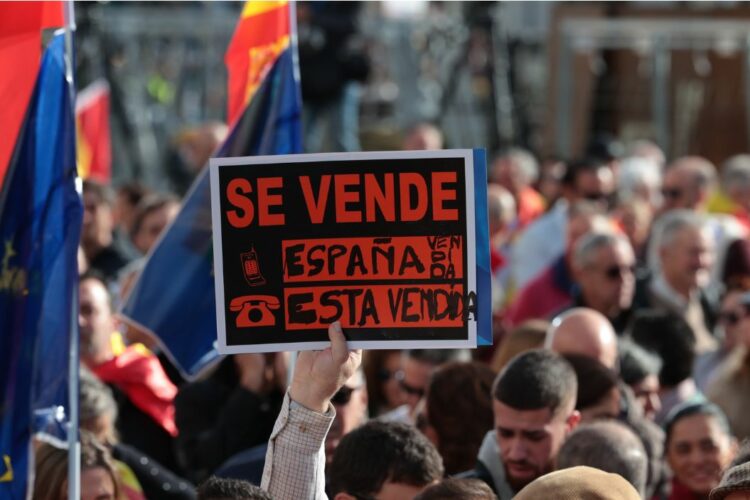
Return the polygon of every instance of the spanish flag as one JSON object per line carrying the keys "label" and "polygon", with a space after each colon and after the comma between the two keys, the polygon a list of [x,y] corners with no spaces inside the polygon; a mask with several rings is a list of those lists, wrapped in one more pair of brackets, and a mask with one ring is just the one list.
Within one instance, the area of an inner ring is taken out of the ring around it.
{"label": "spanish flag", "polygon": [[[186,377],[196,376],[220,358],[214,346],[217,337],[212,250],[211,210],[208,168],[204,168],[190,190],[176,219],[166,231],[152,252],[122,311],[124,320],[154,335]],[[302,153],[301,111],[302,107],[293,32],[289,22],[293,19],[288,2],[250,2],[245,6],[225,57],[229,75],[228,90],[230,134],[213,157],[285,154]]]}
{"label": "spanish flag", "polygon": [[228,124],[233,125],[248,104],[266,75],[284,50],[290,46],[290,9],[287,1],[246,2],[225,56],[225,63],[229,72],[228,91]]}
{"label": "spanish flag", "polygon": [[87,87],[78,94],[76,102],[75,116],[76,120],[77,154],[78,174],[83,179],[92,179],[105,184],[109,184],[111,180],[111,148],[109,115],[110,93],[109,86],[105,80],[98,80]]}
{"label": "spanish flag", "polygon": [[63,26],[63,1],[46,1],[44,2],[3,2],[0,6],[0,79],[0,121],[3,125],[3,132],[0,136],[0,185],[1,187],[31,96],[39,68],[42,52],[42,41],[41,37],[43,29]]}

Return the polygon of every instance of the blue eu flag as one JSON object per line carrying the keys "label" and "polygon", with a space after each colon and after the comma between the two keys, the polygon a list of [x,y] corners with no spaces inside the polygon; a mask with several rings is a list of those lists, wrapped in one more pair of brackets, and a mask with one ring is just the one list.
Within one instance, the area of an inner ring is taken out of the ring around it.
{"label": "blue eu flag", "polygon": [[[212,249],[211,208],[208,169],[204,168],[187,196],[181,211],[150,256],[140,277],[122,310],[125,319],[153,333],[171,358],[185,375],[194,376],[219,357],[214,345],[217,336]],[[300,120],[301,104],[298,82],[294,75],[293,50],[291,46],[281,53],[225,142],[217,153],[218,157],[299,153],[302,149]]]}
{"label": "blue eu flag", "polygon": [[82,203],[76,188],[75,131],[70,84],[65,75],[64,35],[56,35],[44,54],[36,84],[9,168],[0,203],[0,499],[25,499],[31,462],[31,433],[61,428],[68,399],[69,336],[78,334],[72,330],[75,286],[77,282],[77,252],[82,220]]}

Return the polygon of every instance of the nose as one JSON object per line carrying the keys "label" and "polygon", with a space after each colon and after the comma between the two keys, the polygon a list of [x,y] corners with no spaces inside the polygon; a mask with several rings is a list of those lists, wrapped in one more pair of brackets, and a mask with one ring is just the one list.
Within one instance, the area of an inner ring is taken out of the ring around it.
{"label": "nose", "polygon": [[527,456],[527,452],[526,447],[522,440],[518,438],[514,438],[508,443],[508,449],[507,458],[511,460],[518,461],[525,460]]}
{"label": "nose", "polygon": [[652,392],[654,393],[649,394],[646,401],[646,410],[655,414],[659,412],[662,406],[660,397],[657,392]]}

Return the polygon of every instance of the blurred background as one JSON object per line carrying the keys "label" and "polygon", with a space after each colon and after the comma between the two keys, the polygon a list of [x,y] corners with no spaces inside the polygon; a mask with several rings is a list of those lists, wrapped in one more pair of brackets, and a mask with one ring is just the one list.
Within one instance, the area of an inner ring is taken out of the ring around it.
{"label": "blurred background", "polygon": [[[666,152],[667,159],[696,153],[719,165],[729,156],[750,150],[750,93],[750,5],[737,2],[473,2],[384,1],[359,3],[335,2],[298,2],[297,10],[307,152],[404,148],[404,137],[417,123],[430,122],[443,131],[445,147],[486,147],[490,152],[512,145],[527,148],[543,160],[579,157],[594,142],[627,144],[637,139],[651,139]],[[112,150],[112,182],[114,186],[136,179],[155,188],[183,194],[222,134],[226,111],[226,71],[223,58],[243,4],[232,2],[84,2],[76,4],[77,84],[80,92],[92,83],[108,84]]]}

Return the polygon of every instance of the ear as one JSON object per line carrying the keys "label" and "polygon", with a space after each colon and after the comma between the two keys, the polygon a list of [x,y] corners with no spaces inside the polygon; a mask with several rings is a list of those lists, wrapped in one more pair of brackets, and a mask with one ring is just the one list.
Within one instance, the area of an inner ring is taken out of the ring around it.
{"label": "ear", "polygon": [[661,245],[658,249],[658,253],[660,261],[664,261],[669,255],[669,251],[668,247],[662,246]]}
{"label": "ear", "polygon": [[356,497],[349,495],[348,493],[340,492],[341,493],[337,493],[334,497],[333,500],[356,500]]}
{"label": "ear", "polygon": [[439,446],[439,437],[435,429],[432,425],[428,424],[422,431],[423,433],[434,446],[437,447]]}
{"label": "ear", "polygon": [[578,410],[574,410],[569,416],[566,421],[567,427],[569,432],[573,431],[579,424],[581,420],[581,414]]}
{"label": "ear", "polygon": [[584,269],[578,265],[575,259],[570,259],[570,263],[572,276],[575,282],[579,284],[581,279],[585,274]]}
{"label": "ear", "polygon": [[730,439],[730,444],[729,448],[730,454],[732,460],[737,456],[740,446],[738,441],[733,435]]}

